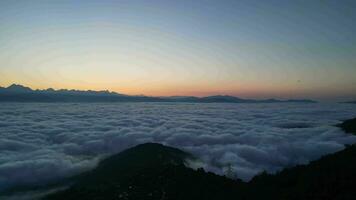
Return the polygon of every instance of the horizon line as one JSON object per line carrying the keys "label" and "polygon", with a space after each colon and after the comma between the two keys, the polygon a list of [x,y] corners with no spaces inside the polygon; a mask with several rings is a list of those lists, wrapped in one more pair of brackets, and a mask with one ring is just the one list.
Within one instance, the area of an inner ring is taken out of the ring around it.
{"label": "horizon line", "polygon": [[38,88],[32,88],[32,87],[16,83],[13,83],[7,86],[1,86],[0,84],[0,88],[4,88],[7,89],[11,87],[12,86],[19,86],[25,88],[27,88],[33,91],[41,91],[52,90],[56,92],[63,90],[68,91],[89,92],[106,92],[114,94],[129,96],[138,96],[153,97],[157,98],[178,97],[191,97],[200,98],[218,96],[232,97],[239,98],[245,100],[309,100],[317,102],[320,100],[316,100],[311,98],[272,98],[274,97],[266,98],[257,98],[259,97],[253,98],[241,98],[240,96],[225,94],[227,93],[218,93],[204,96],[184,95],[178,95],[158,96],[153,95],[137,94],[127,94],[107,89],[97,90],[88,89],[84,90],[78,89],[56,88],[50,87],[42,89]]}

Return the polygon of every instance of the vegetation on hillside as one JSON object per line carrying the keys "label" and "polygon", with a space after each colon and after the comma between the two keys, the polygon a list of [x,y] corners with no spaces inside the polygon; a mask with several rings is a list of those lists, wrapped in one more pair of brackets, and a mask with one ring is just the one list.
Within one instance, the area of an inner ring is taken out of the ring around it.
{"label": "vegetation on hillside", "polygon": [[68,200],[73,199],[94,199],[98,200],[123,199],[150,199],[154,200],[161,199],[220,199],[222,196],[225,199],[232,199],[241,193],[237,187],[245,185],[241,181],[232,180],[225,177],[216,175],[212,173],[207,173],[200,169],[196,171],[185,166],[185,159],[193,159],[192,156],[180,150],[159,144],[147,143],[124,151],[105,160],[99,164],[97,168],[90,172],[77,176],[78,182],[69,189],[46,197],[45,199],[64,199]]}
{"label": "vegetation on hillside", "polygon": [[189,156],[182,151],[157,144],[144,144],[116,155],[103,162],[94,170],[77,177],[78,182],[67,190],[50,195],[45,198],[50,200],[61,199],[136,199],[236,199],[349,199],[353,199],[356,195],[356,145],[349,146],[342,151],[324,157],[307,165],[298,166],[284,170],[274,175],[263,173],[257,176],[247,183],[206,172],[202,169],[195,170],[185,167],[183,158]]}
{"label": "vegetation on hillside", "polygon": [[346,119],[343,123],[336,125],[341,128],[345,131],[345,132],[355,134],[356,136],[356,118],[351,119],[347,120]]}

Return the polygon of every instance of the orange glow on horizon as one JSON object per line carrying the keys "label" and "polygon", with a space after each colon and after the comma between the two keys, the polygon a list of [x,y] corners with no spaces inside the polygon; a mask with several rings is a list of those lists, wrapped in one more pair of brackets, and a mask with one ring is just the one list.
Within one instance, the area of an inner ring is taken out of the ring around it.
{"label": "orange glow on horizon", "polygon": [[62,83],[56,83],[49,85],[42,85],[41,83],[35,82],[24,81],[22,82],[0,82],[0,86],[6,87],[14,83],[23,85],[35,89],[45,89],[52,88],[56,90],[62,89],[89,90],[99,91],[106,90],[122,94],[133,95],[160,96],[194,96],[201,97],[215,95],[229,95],[244,98],[264,98],[287,97],[302,92],[303,90],[287,86],[281,87],[277,87],[265,84],[264,87],[258,85],[246,84],[244,85],[235,83],[227,82],[224,84],[218,85],[202,83],[188,84],[183,85],[171,83],[171,84],[156,83],[136,84],[131,85],[126,83],[118,84],[112,84],[112,85],[101,83],[102,84],[85,82],[80,84]]}

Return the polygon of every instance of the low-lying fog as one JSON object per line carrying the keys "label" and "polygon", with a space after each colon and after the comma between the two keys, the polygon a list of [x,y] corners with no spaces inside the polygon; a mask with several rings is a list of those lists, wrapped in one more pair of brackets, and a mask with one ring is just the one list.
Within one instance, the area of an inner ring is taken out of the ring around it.
{"label": "low-lying fog", "polygon": [[316,159],[323,155],[344,149],[344,144],[356,143],[356,136],[345,134],[339,128],[332,126],[343,120],[355,117],[356,111],[356,105],[343,104],[209,104],[159,103],[124,103],[102,104],[31,104],[1,103],[0,108],[0,189],[21,184],[43,183],[46,181],[72,175],[94,167],[99,159],[121,151],[136,144],[148,142],[156,142],[180,148],[192,153],[202,160],[198,163],[191,163],[192,167],[203,166],[206,170],[221,174],[225,171],[227,166],[231,165],[239,178],[248,180],[258,173],[264,170],[274,172],[285,167],[308,162]]}

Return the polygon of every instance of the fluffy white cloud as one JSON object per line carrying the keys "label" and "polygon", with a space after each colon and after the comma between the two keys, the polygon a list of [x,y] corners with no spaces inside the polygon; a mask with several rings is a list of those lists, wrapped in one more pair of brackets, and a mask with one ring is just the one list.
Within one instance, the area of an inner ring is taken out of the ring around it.
{"label": "fluffy white cloud", "polygon": [[101,158],[116,153],[140,143],[151,142],[157,142],[181,148],[199,157],[202,161],[190,163],[194,167],[202,166],[207,170],[222,174],[230,164],[236,172],[238,177],[247,180],[263,170],[274,172],[288,166],[305,163],[318,158],[323,155],[340,150],[347,144],[356,142],[355,136],[345,134],[338,128],[333,125],[338,123],[342,120],[354,117],[356,109],[356,105],[340,104],[201,104],[167,103],[131,103],[97,104],[13,104],[0,104],[0,188],[22,184],[31,184],[48,181],[75,174],[93,168]]}

